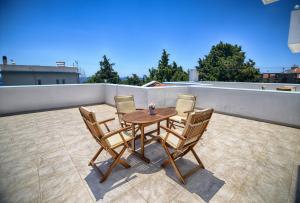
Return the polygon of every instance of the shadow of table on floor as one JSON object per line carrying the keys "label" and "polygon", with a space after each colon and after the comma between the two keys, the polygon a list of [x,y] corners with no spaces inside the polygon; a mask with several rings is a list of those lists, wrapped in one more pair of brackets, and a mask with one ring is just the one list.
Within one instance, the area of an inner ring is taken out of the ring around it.
{"label": "shadow of table on floor", "polygon": [[[170,165],[165,168],[161,168],[160,165],[166,157],[165,153],[163,149],[159,143],[152,143],[147,145],[145,149],[147,155],[151,162],[150,164],[147,164],[131,153],[125,160],[131,165],[131,168],[126,169],[121,166],[117,166],[112,173],[104,183],[99,183],[99,175],[94,168],[91,173],[86,176],[85,180],[90,188],[96,200],[103,199],[104,195],[118,189],[118,188],[127,183],[133,182],[137,178],[138,174],[148,174],[150,178],[150,176],[155,173],[159,171],[164,170],[166,174],[166,178],[169,178],[177,184],[184,188],[184,189],[201,197],[206,202],[210,201],[212,198],[220,189],[225,183],[224,181],[219,179],[211,172],[205,169],[201,169],[188,178],[186,180],[186,184],[184,185],[179,182],[175,173],[173,169]],[[193,161],[196,161],[188,158],[182,158],[178,160],[177,159],[176,163],[182,172],[185,173],[185,171],[195,167],[197,164]],[[102,169],[108,167],[106,166],[114,160],[110,159],[103,162],[99,162],[97,165]]]}

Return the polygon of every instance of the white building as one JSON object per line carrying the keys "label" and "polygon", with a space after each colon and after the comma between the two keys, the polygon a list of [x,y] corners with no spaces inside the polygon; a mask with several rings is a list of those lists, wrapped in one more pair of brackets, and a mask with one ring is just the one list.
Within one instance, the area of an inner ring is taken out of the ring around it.
{"label": "white building", "polygon": [[197,69],[190,69],[188,70],[189,76],[189,81],[199,81],[199,75]]}
{"label": "white building", "polygon": [[25,85],[38,85],[61,84],[75,84],[79,83],[79,74],[77,68],[73,67],[59,66],[49,66],[27,65],[21,65],[7,64],[4,59],[3,64],[0,64],[0,73],[2,77],[2,85],[6,86]]}

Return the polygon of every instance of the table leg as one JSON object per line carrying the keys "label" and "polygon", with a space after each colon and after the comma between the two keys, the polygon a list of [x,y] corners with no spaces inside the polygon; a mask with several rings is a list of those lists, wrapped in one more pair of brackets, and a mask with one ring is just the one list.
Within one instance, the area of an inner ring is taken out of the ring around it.
{"label": "table leg", "polygon": [[145,141],[144,140],[145,136],[144,131],[144,125],[141,124],[140,126],[141,134],[141,151],[140,158],[146,162],[146,163],[150,163],[150,160],[149,159],[145,157],[144,152]]}
{"label": "table leg", "polygon": [[168,129],[169,127],[169,118],[167,118],[166,123]]}
{"label": "table leg", "polygon": [[160,135],[160,122],[158,122],[157,125],[157,135]]}
{"label": "table leg", "polygon": [[144,132],[144,125],[140,125],[141,133],[141,153],[144,158],[144,143],[145,145],[144,141],[145,137]]}
{"label": "table leg", "polygon": [[133,141],[133,146],[132,144],[133,148],[133,151],[135,151],[135,138],[136,140],[135,133],[135,126],[136,125],[132,124],[132,134],[134,138]]}

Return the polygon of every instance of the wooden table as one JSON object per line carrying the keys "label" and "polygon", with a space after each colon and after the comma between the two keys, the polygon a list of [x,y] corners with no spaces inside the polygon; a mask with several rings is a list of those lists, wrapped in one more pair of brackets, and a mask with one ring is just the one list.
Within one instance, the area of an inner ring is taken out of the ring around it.
{"label": "wooden table", "polygon": [[[158,108],[156,109],[155,110],[156,115],[149,115],[149,114],[148,110],[141,110],[130,113],[128,113],[123,116],[123,120],[128,123],[132,123],[132,129],[135,129],[135,125],[138,125],[141,131],[141,153],[137,153],[134,146],[134,153],[138,155],[141,159],[148,163],[150,163],[149,159],[145,157],[144,151],[145,141],[145,135],[144,130],[145,126],[149,126],[151,124],[157,123],[157,135],[159,135],[160,131],[160,122],[164,120],[168,121],[167,122],[167,126],[169,126],[169,118],[177,114],[177,111],[173,108]],[[135,130],[133,130],[133,135],[135,138]]]}

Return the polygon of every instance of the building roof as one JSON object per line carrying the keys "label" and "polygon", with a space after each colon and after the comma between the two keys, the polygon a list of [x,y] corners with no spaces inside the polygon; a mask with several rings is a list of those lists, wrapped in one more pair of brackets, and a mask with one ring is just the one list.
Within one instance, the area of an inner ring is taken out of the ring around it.
{"label": "building roof", "polygon": [[0,72],[45,72],[50,73],[48,72],[55,73],[78,73],[78,69],[74,67],[66,67],[58,66],[60,67],[54,66],[48,66],[30,65],[6,65],[0,64]]}
{"label": "building roof", "polygon": [[300,68],[293,68],[287,71],[289,73],[300,73]]}
{"label": "building roof", "polygon": [[166,86],[166,84],[161,83],[157,81],[152,81],[150,82],[145,84],[141,87],[155,87],[162,86]]}

